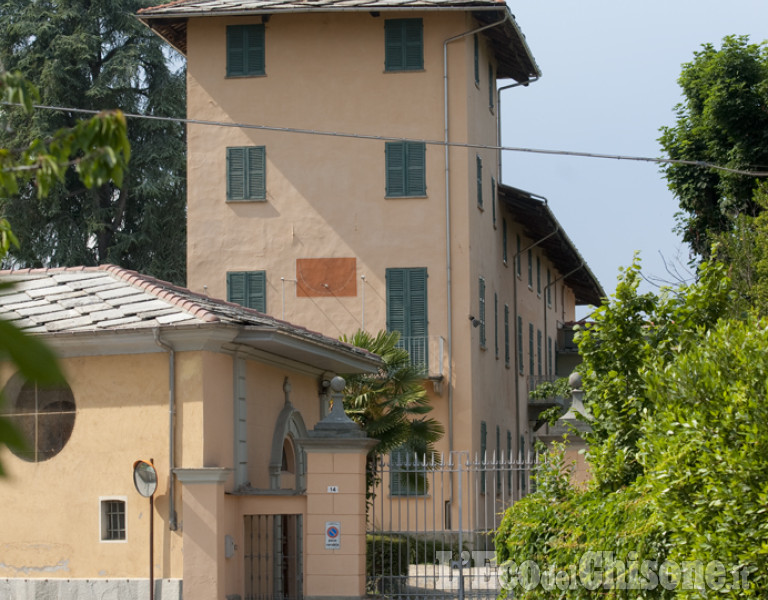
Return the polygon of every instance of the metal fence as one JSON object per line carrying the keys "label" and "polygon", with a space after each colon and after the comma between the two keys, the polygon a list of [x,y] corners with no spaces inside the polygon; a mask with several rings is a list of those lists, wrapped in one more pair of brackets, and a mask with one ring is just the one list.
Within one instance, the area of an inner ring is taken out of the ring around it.
{"label": "metal fence", "polygon": [[376,484],[368,505],[367,561],[367,594],[372,597],[384,597],[400,600],[423,599],[496,599],[500,588],[495,561],[494,534],[506,509],[530,486],[526,484],[538,464],[535,456],[513,458],[503,455],[470,459],[469,453],[457,452],[444,456],[417,457],[412,454],[396,452],[376,462],[372,476]]}

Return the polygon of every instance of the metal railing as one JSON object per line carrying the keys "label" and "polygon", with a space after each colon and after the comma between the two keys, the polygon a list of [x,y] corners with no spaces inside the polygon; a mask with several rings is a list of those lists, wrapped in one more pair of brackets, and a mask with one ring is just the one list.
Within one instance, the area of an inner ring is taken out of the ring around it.
{"label": "metal railing", "polygon": [[502,455],[471,459],[468,452],[454,452],[447,455],[421,456],[396,454],[393,458],[383,457],[373,467],[374,492],[368,504],[367,563],[367,592],[370,597],[386,597],[395,600],[433,599],[438,600],[459,599],[496,600],[501,584],[495,562],[494,534],[506,509],[530,486],[524,485],[538,465],[535,455],[513,458]]}
{"label": "metal railing", "polygon": [[426,374],[431,377],[439,377],[443,375],[444,352],[444,339],[439,336],[403,336],[398,342],[398,347],[408,350],[413,365],[423,368]]}

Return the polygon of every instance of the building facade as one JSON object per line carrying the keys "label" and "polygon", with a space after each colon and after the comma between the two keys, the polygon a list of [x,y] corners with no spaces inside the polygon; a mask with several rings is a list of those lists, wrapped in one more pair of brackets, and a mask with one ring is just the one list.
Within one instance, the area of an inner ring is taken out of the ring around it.
{"label": "building facade", "polygon": [[[186,56],[188,72],[188,285],[192,290],[240,302],[297,323],[308,324],[333,338],[359,330],[399,330],[404,344],[427,369],[433,413],[447,428],[440,450],[518,456],[532,450],[534,418],[529,413],[528,392],[538,382],[556,376],[558,328],[573,320],[576,304],[599,303],[602,289],[542,199],[501,183],[499,149],[500,89],[517,86],[516,94],[541,75],[527,44],[507,5],[490,0],[471,2],[455,0],[391,2],[283,1],[220,2],[187,0],[140,11],[139,17]],[[516,481],[512,496],[523,493]]]}

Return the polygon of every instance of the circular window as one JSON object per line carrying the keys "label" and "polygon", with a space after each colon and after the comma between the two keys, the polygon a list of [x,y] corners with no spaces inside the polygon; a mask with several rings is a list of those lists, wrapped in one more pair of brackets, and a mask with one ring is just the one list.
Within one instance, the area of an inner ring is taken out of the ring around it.
{"label": "circular window", "polygon": [[6,385],[4,416],[21,434],[26,442],[26,447],[22,449],[11,448],[12,452],[21,459],[31,462],[40,462],[50,459],[61,451],[71,436],[75,420],[75,401],[71,390],[65,383],[52,387],[43,387],[31,382],[26,382],[17,375]]}

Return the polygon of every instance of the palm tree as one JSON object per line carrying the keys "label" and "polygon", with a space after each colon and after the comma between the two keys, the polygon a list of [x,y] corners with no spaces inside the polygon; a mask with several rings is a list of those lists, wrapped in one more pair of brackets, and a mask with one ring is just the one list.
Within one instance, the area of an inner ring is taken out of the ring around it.
{"label": "palm tree", "polygon": [[424,416],[432,410],[423,382],[425,375],[424,369],[412,364],[408,351],[398,346],[400,333],[380,331],[376,336],[359,329],[352,337],[342,336],[341,340],[379,355],[383,361],[383,365],[377,374],[354,374],[345,376],[347,386],[345,391],[344,406],[346,414],[363,428],[368,436],[379,441],[367,456],[367,474],[368,494],[370,498],[377,481],[376,466],[378,459],[396,449],[406,451],[411,455],[423,456],[434,452],[434,445],[444,434],[444,427],[435,419]]}

